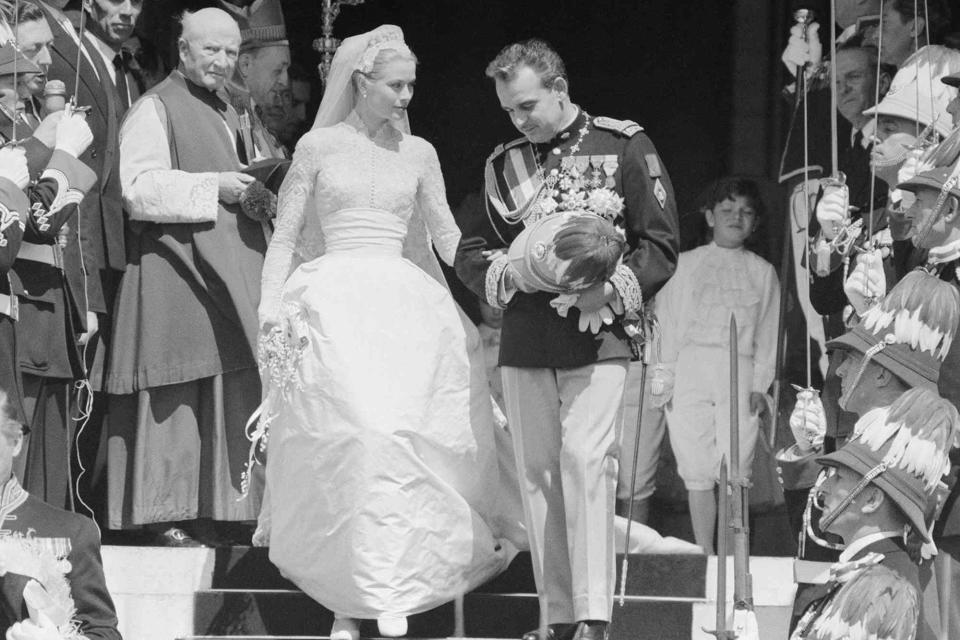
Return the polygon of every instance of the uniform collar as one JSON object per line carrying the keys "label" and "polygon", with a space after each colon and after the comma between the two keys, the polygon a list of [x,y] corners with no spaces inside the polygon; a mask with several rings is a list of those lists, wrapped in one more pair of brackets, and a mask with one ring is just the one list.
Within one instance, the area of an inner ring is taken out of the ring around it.
{"label": "uniform collar", "polygon": [[864,536],[855,540],[844,548],[839,557],[839,562],[848,562],[856,558],[869,547],[882,540],[890,538],[895,538],[902,535],[902,531],[881,531]]}
{"label": "uniform collar", "polygon": [[587,116],[585,112],[577,105],[577,115],[570,124],[562,129],[556,136],[546,143],[534,144],[538,151],[547,152],[551,149],[561,146],[577,139],[579,130],[585,125]]}
{"label": "uniform collar", "polygon": [[0,513],[5,514],[19,506],[25,501],[28,494],[22,487],[15,476],[11,476],[4,485],[0,494]]}

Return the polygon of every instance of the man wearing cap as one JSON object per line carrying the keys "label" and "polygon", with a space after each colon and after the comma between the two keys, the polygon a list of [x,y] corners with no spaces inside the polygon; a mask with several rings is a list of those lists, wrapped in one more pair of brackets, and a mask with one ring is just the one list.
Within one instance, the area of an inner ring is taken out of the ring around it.
{"label": "man wearing cap", "polygon": [[811,504],[821,508],[820,528],[843,540],[841,559],[830,568],[829,577],[805,611],[791,637],[823,640],[869,636],[913,640],[922,624],[919,569],[904,546],[905,531],[911,530],[926,542],[930,542],[926,515],[936,503],[935,493],[941,489],[944,471],[949,468],[948,454],[958,434],[960,420],[956,408],[929,389],[920,388],[908,390],[890,406],[858,420],[853,439],[837,451],[816,460],[824,468],[813,489]]}
{"label": "man wearing cap", "polygon": [[226,0],[221,0],[221,7],[231,13],[240,26],[243,41],[232,80],[227,82],[226,91],[241,120],[241,135],[244,141],[245,163],[265,158],[285,158],[287,154],[272,132],[279,130],[283,123],[284,116],[283,95],[290,85],[288,71],[290,64],[290,54],[284,20],[279,0],[259,0],[242,7]]}
{"label": "man wearing cap", "polygon": [[[486,164],[486,214],[467,221],[454,263],[459,277],[490,305],[504,310],[500,352],[507,415],[514,441],[543,623],[548,625],[548,638],[603,639],[612,612],[614,579],[613,518],[618,465],[620,409],[631,350],[620,320],[624,312],[638,313],[643,300],[652,297],[673,273],[677,262],[678,226],[672,184],[651,141],[634,122],[592,117],[571,101],[563,60],[547,43],[534,39],[507,46],[487,68],[503,107],[523,137],[497,148]],[[609,280],[580,293],[573,304],[551,304],[556,294],[536,289],[528,283],[503,252],[527,225],[558,210],[563,202],[587,196],[592,204],[609,212],[625,230],[628,253]]]}
{"label": "man wearing cap", "polygon": [[[914,271],[907,275],[880,304],[870,310],[855,328],[829,343],[828,347],[839,351],[842,361],[837,372],[841,379],[840,408],[858,415],[863,420],[871,420],[910,388],[937,389],[941,365],[960,323],[960,295],[954,287],[922,271]],[[820,401],[802,392],[789,422],[797,443],[777,453],[778,469],[788,503],[801,504],[807,502],[810,487],[814,485],[818,469],[813,459],[820,453],[826,426],[824,409]],[[802,545],[796,568],[796,579],[799,586],[794,606],[794,621],[817,593],[817,574],[823,570],[822,563],[809,561],[824,560],[830,556],[814,545]],[[794,523],[804,538],[809,534],[818,535],[815,519],[807,523]]]}
{"label": "man wearing cap", "polygon": [[240,124],[236,111],[219,96],[225,81],[232,74],[242,41],[237,23],[222,9],[210,8],[184,14],[179,42],[180,67],[142,97],[129,111],[120,134],[121,174],[125,204],[131,220],[130,260],[120,286],[107,388],[111,395],[108,450],[109,526],[116,529],[151,524],[166,544],[193,544],[177,523],[195,528],[212,521],[254,521],[260,508],[257,487],[242,501],[240,483],[248,448],[243,427],[260,402],[261,386],[255,358],[261,273],[266,244],[262,226],[240,212],[240,198],[253,178],[243,172],[237,143]]}

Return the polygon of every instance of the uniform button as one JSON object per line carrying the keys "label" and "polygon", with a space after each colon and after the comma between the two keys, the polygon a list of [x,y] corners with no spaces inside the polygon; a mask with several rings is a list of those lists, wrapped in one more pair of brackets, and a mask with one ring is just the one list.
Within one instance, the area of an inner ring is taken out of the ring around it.
{"label": "uniform button", "polygon": [[555,155],[559,155],[561,154],[561,150],[558,148],[554,148],[551,152]]}

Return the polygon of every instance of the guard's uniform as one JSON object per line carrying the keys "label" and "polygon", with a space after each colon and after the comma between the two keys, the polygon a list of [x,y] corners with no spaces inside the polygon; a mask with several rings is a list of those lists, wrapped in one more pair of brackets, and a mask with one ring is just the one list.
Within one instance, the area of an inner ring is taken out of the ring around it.
{"label": "guard's uniform", "polygon": [[40,498],[62,508],[70,503],[69,467],[73,425],[68,413],[70,387],[73,381],[83,376],[83,369],[76,343],[76,335],[82,332],[85,311],[66,281],[62,251],[58,242],[61,228],[74,220],[79,202],[96,181],[96,175],[83,163],[63,151],[54,151],[40,179],[28,191],[30,204],[21,246],[11,272],[12,289],[19,302],[19,315],[16,330],[18,361],[22,376],[27,424],[31,431],[15,467],[26,488]]}
{"label": "guard's uniform", "polygon": [[[816,595],[791,635],[791,640],[837,640],[865,637],[881,637],[893,640],[913,640],[920,614],[920,589],[917,565],[910,558],[906,550],[893,537],[883,537],[856,552],[849,561],[836,563],[831,568],[831,580],[818,587]],[[856,633],[858,627],[864,633]]]}
{"label": "guard's uniform", "polygon": [[489,262],[481,251],[506,248],[529,222],[551,212],[565,189],[564,178],[581,179],[587,194],[602,186],[624,198],[623,225],[629,249],[611,280],[628,311],[638,311],[644,298],[651,298],[673,273],[678,255],[678,223],[672,184],[651,141],[634,122],[589,117],[581,110],[574,122],[547,144],[533,144],[523,138],[497,148],[486,164],[487,215],[463,222],[463,236],[455,261],[456,273],[475,293],[495,307],[505,308],[499,359],[503,376],[506,408],[521,476],[525,515],[543,615],[548,623],[610,619],[614,581],[613,515],[618,465],[620,409],[631,350],[624,330],[618,322],[594,334],[578,330],[579,311],[572,309],[565,319],[548,303],[556,295],[542,292],[504,294],[502,280],[506,257]]}
{"label": "guard's uniform", "polygon": [[20,247],[26,219],[29,209],[29,202],[25,193],[14,183],[6,178],[0,178],[0,388],[7,393],[9,405],[12,407],[17,420],[23,423],[25,419],[22,403],[22,385],[17,361],[15,329],[15,322],[17,315],[17,299],[12,293],[10,284],[9,273]]}
{"label": "guard's uniform", "polygon": [[[67,570],[66,575],[76,610],[74,617],[79,623],[79,634],[90,640],[121,640],[115,609],[105,581],[100,550],[99,533],[91,519],[52,507],[26,492],[13,477],[0,490],[0,536],[20,535],[30,536],[39,544],[47,548],[58,558],[67,561],[61,566]],[[27,618],[28,612],[22,595],[25,578],[8,573],[0,579],[0,630],[5,630],[11,623]]]}

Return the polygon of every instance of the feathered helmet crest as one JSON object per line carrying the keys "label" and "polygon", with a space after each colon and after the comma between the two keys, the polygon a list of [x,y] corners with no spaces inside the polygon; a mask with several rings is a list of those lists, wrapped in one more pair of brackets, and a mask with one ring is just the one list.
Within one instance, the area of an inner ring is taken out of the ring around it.
{"label": "feathered helmet crest", "polygon": [[866,414],[857,422],[853,438],[843,447],[834,453],[818,458],[821,465],[829,467],[844,466],[863,476],[862,480],[840,505],[820,522],[824,530],[868,484],[874,484],[900,509],[908,521],[925,540],[929,540],[927,516],[931,498],[950,469],[949,451],[960,442],[960,415],[952,404],[930,389],[914,388],[905,392],[889,408]]}
{"label": "feathered helmet crest", "polygon": [[855,388],[868,363],[874,360],[911,386],[936,389],[941,364],[949,351],[960,322],[960,294],[954,286],[922,270],[915,270],[907,275],[876,305],[865,313],[859,324],[852,330],[829,343],[827,347],[838,348],[864,354],[855,379],[847,388]]}

